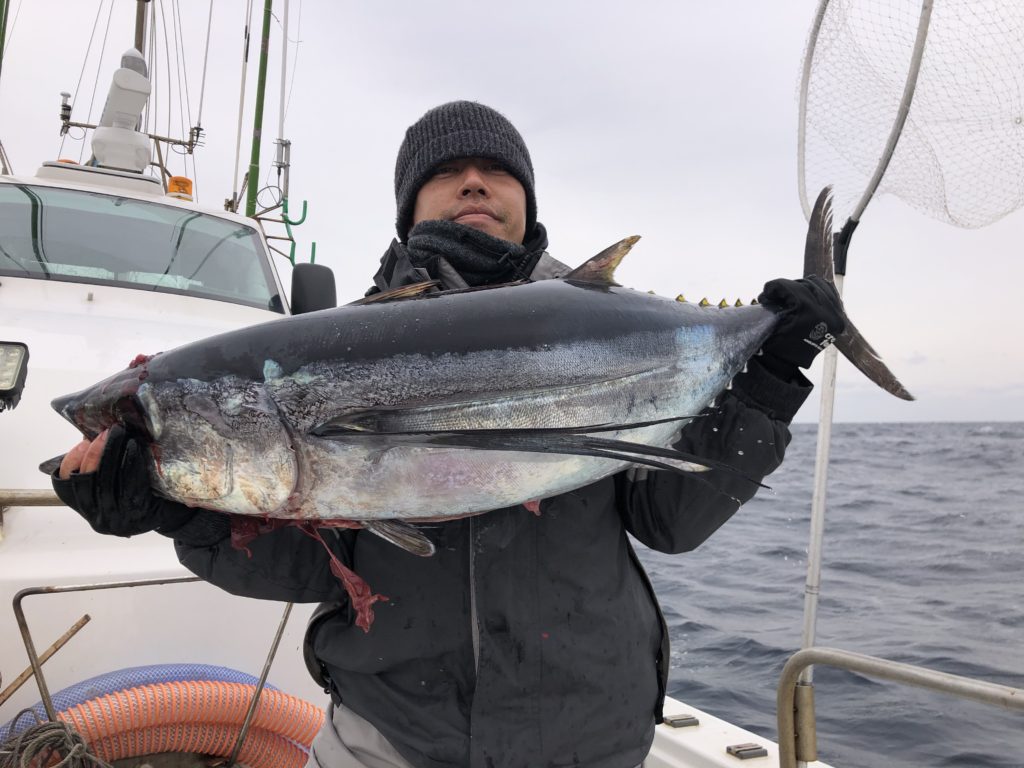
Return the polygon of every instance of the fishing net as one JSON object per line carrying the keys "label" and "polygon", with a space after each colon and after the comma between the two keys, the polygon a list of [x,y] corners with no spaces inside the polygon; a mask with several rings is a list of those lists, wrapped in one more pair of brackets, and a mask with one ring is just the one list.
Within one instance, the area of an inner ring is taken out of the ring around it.
{"label": "fishing net", "polygon": [[[935,0],[916,89],[906,124],[877,193],[891,193],[929,216],[961,227],[978,228],[997,220],[1024,204],[1024,4],[1015,0]],[[837,222],[848,218],[875,171],[893,125],[904,90],[922,9],[920,0],[831,0],[826,8],[811,56],[805,119],[804,175],[805,204],[826,184],[834,184]]]}

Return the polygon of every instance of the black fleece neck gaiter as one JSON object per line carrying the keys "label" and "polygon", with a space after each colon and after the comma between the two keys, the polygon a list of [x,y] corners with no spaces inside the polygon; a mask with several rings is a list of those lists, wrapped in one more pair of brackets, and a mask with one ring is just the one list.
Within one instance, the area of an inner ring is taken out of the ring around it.
{"label": "black fleece neck gaiter", "polygon": [[449,263],[470,286],[494,285],[528,278],[547,245],[546,231],[540,223],[535,226],[533,237],[523,245],[503,240],[468,226],[445,220],[427,220],[419,223],[411,229],[406,247],[411,263],[433,275],[437,275],[437,260],[440,256]]}

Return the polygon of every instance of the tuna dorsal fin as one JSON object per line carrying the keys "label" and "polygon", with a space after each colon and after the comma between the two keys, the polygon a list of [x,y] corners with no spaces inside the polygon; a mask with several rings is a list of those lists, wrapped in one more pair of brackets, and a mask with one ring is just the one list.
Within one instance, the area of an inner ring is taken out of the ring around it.
{"label": "tuna dorsal fin", "polygon": [[614,272],[625,256],[640,238],[640,236],[635,235],[626,238],[600,252],[566,275],[563,279],[581,282],[610,285],[619,285],[614,280]]}
{"label": "tuna dorsal fin", "polygon": [[350,305],[357,305],[382,302],[392,300],[405,299],[419,296],[440,285],[440,281],[436,280],[432,280],[413,284],[405,285],[367,296],[350,303]]}

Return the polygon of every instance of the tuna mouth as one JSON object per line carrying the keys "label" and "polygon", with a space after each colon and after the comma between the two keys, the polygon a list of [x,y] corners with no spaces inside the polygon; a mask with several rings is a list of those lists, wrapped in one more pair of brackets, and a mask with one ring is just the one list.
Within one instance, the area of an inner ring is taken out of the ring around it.
{"label": "tuna mouth", "polygon": [[115,425],[122,425],[128,433],[144,439],[147,444],[153,441],[153,425],[137,392],[132,392],[118,397],[96,400],[92,400],[80,393],[55,399],[52,405],[61,415],[79,429],[86,438],[93,440],[103,431]]}

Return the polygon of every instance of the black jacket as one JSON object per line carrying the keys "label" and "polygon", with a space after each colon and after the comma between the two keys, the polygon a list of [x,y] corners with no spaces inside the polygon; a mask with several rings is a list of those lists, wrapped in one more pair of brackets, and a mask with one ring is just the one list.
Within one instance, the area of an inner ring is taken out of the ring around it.
{"label": "black jacket", "polygon": [[[626,534],[661,552],[683,552],[698,546],[752,496],[757,486],[736,475],[718,471],[692,476],[632,469],[542,502],[539,516],[520,506],[424,527],[438,552],[431,558],[415,557],[367,532],[332,529],[324,534],[335,553],[389,601],[375,605],[375,621],[368,634],[354,626],[345,591],[330,571],[323,546],[295,529],[280,529],[250,543],[251,557],[222,541],[208,548],[177,544],[180,560],[197,575],[234,593],[269,599],[325,603],[312,620],[307,640],[313,667],[335,697],[376,726],[411,764],[425,768],[583,766],[590,768],[631,768],[643,760],[651,744],[667,682],[668,634],[654,594]],[[753,361],[715,409],[682,430],[680,449],[730,464],[758,480],[779,466],[789,439],[788,424],[810,387],[781,382]],[[560,265],[546,256],[537,267],[557,274]]]}

